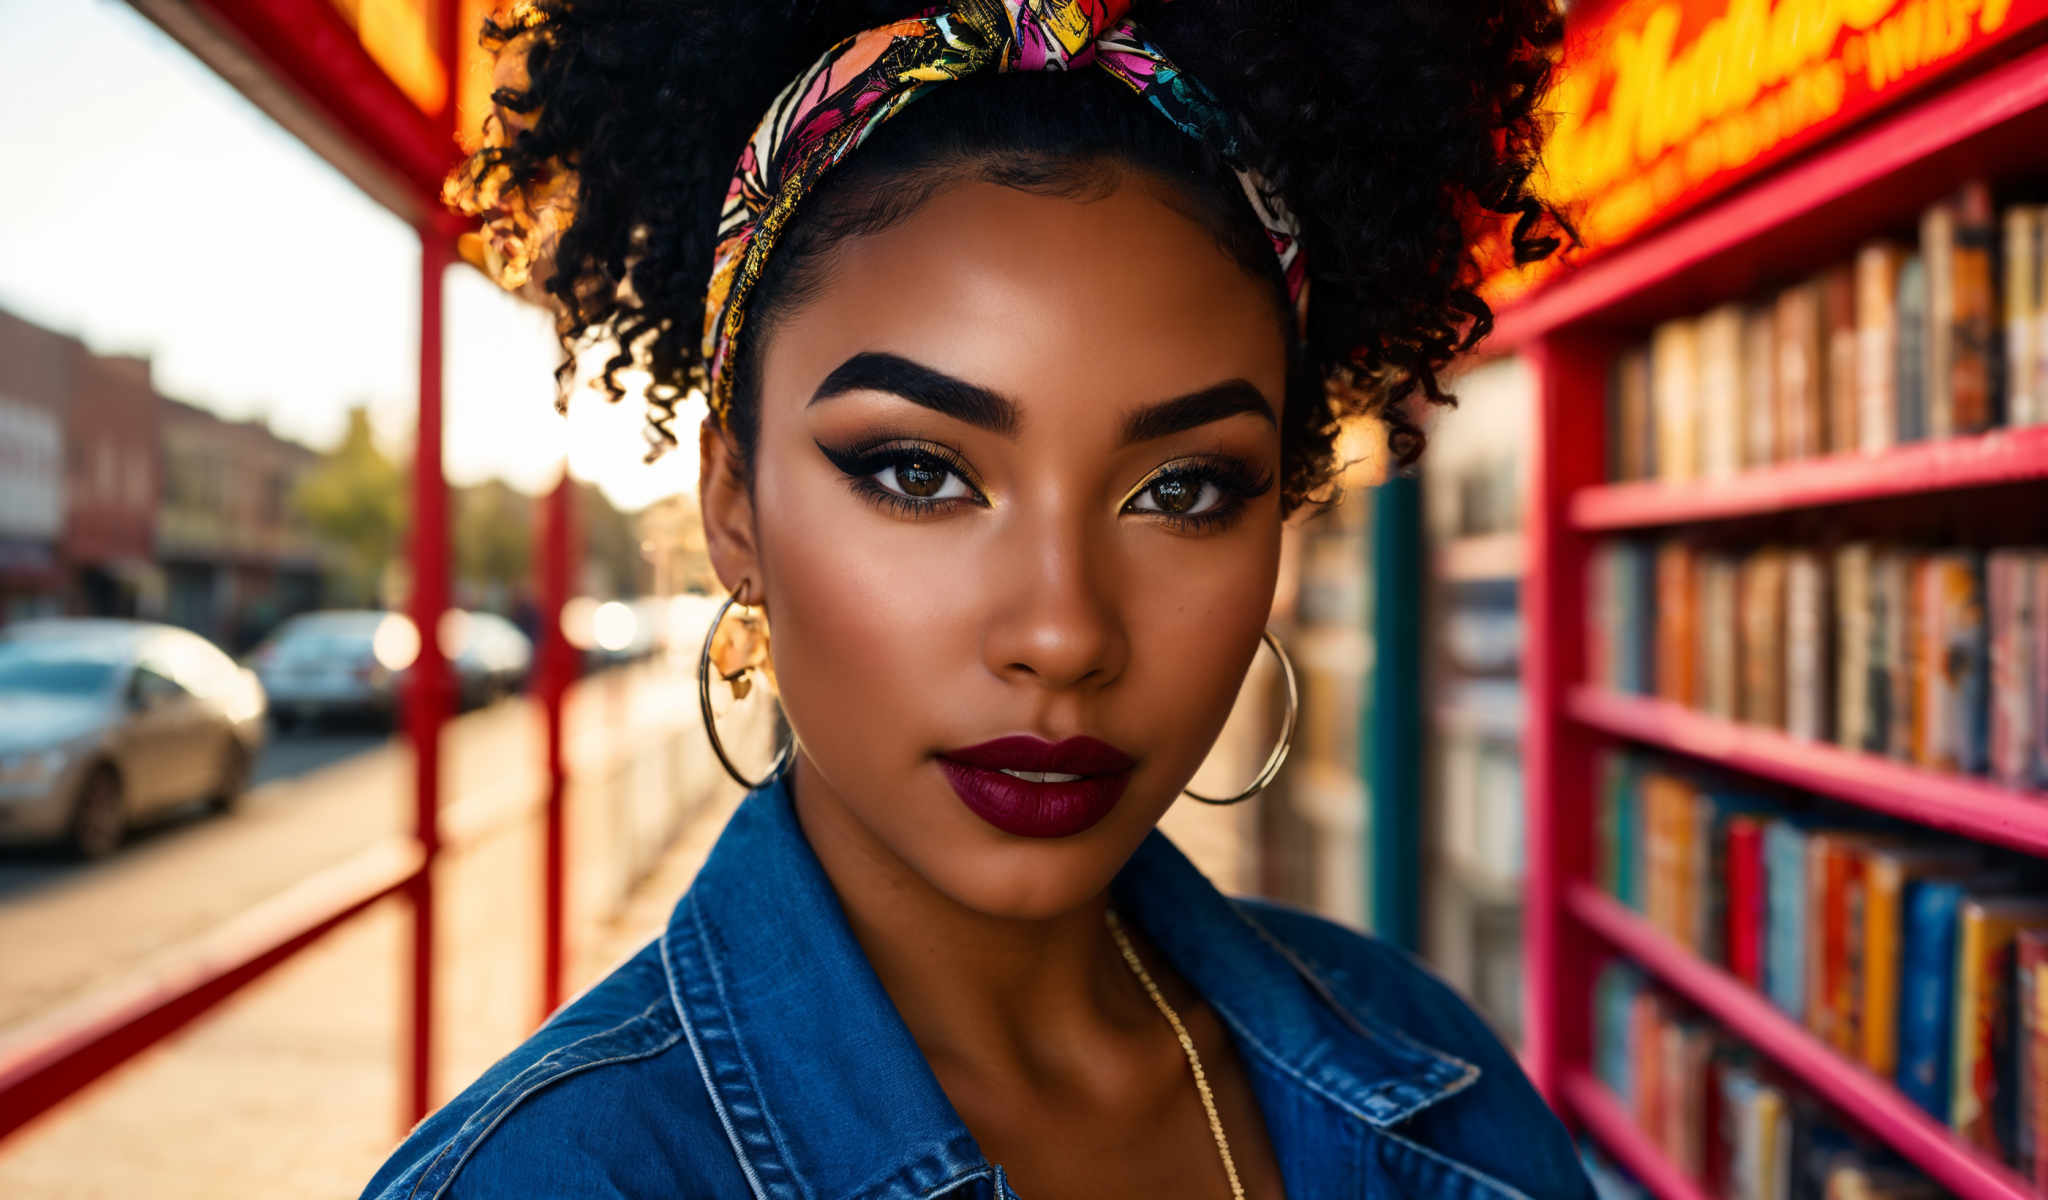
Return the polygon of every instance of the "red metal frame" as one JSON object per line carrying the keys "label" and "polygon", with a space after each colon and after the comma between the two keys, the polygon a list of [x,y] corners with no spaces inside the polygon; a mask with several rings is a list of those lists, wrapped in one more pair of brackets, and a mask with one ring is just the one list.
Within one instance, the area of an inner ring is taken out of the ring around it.
{"label": "red metal frame", "polygon": [[2009,790],[1986,780],[1924,769],[1878,756],[1848,751],[1832,745],[1801,740],[1775,730],[1737,724],[1660,700],[1582,688],[1567,695],[1567,714],[1583,725],[1631,740],[1697,758],[1829,798],[1976,839],[2048,857],[2048,793]]}
{"label": "red metal frame", "polygon": [[[460,224],[438,208],[439,182],[454,160],[454,79],[443,112],[423,115],[370,58],[344,19],[324,0],[135,0],[137,5],[242,86],[282,84],[319,120],[319,129],[294,128],[341,154],[355,153],[401,180],[402,192],[383,197],[419,224],[421,244],[419,398],[413,476],[410,615],[420,633],[420,653],[408,674],[404,727],[414,752],[415,832],[373,847],[245,914],[192,946],[184,968],[94,996],[39,1023],[0,1049],[0,1139],[10,1135],[387,898],[404,895],[413,913],[402,1131],[433,1108],[435,864],[441,851],[440,736],[452,699],[452,679],[438,630],[450,601],[448,495],[442,464],[443,288]],[[561,708],[576,665],[559,626],[574,557],[567,478],[549,498],[538,575],[543,635],[537,685],[546,732],[547,780],[543,906],[544,1001],[550,1011],[560,1002],[564,955],[565,833]],[[443,4],[435,38],[444,63],[455,64],[460,3]]]}
{"label": "red metal frame", "polygon": [[1553,337],[1535,346],[1531,358],[1538,384],[1537,443],[1532,467],[1524,592],[1526,640],[1524,674],[1529,700],[1523,738],[1529,796],[1525,826],[1527,892],[1523,920],[1528,964],[1523,1059],[1535,1084],[1555,1102],[1566,1066],[1586,1058],[1590,976],[1583,940],[1573,937],[1561,903],[1567,887],[1590,874],[1592,750],[1587,731],[1566,719],[1564,700],[1584,662],[1587,542],[1565,520],[1570,493],[1599,477],[1604,461],[1604,429],[1584,419],[1578,399],[1603,389],[1611,347],[1598,338]]}
{"label": "red metal frame", "polygon": [[1588,1070],[1578,1068],[1565,1073],[1561,1093],[1569,1107],[1621,1165],[1664,1200],[1709,1200],[1710,1193],[1670,1162],[1638,1126],[1632,1114]]}
{"label": "red metal frame", "polygon": [[575,561],[573,486],[565,466],[561,477],[542,501],[538,585],[541,612],[545,614],[539,649],[537,692],[540,702],[546,760],[545,831],[542,869],[543,939],[540,1018],[544,1019],[562,1004],[566,945],[566,820],[564,807],[566,772],[563,749],[563,699],[577,672],[577,652],[568,642],[559,617],[567,601],[571,563]]}
{"label": "red metal frame", "polygon": [[1783,511],[2048,479],[2048,425],[1901,446],[1873,454],[1843,454],[1751,470],[1729,478],[1685,484],[1642,481],[1587,487],[1571,495],[1570,522],[1580,530],[1616,530],[1752,516]]}
{"label": "red metal frame", "polygon": [[1972,1200],[2014,1200],[2033,1195],[2011,1172],[1976,1155],[1882,1082],[1828,1048],[1731,977],[1680,949],[1590,883],[1596,753],[1615,738],[1641,742],[1927,825],[2048,855],[2048,806],[2039,798],[1717,720],[1647,699],[1612,695],[1584,686],[1588,554],[1606,532],[1764,516],[1775,512],[2002,488],[2048,477],[2048,430],[2030,429],[1776,466],[1726,480],[1684,485],[1604,483],[1600,403],[1613,350],[1663,319],[1746,296],[1845,258],[1871,236],[1907,236],[1924,206],[1972,173],[2000,177],[2042,162],[2039,144],[2048,110],[2048,47],[2038,47],[1912,104],[1551,283],[1501,314],[1490,350],[1521,349],[1535,369],[1540,406],[1527,533],[1527,850],[1525,1063],[1550,1100],[1626,1162],[1659,1196],[1691,1199],[1701,1190],[1678,1173],[1588,1072],[1591,974],[1603,954],[1618,949],[1957,1193]]}

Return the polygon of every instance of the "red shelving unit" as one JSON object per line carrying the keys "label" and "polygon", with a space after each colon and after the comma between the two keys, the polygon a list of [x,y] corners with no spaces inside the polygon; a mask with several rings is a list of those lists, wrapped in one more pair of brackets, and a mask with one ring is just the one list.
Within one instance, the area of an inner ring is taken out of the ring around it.
{"label": "red shelving unit", "polygon": [[[1973,1152],[1885,1081],[1839,1055],[1736,978],[1687,952],[1642,918],[1589,884],[1574,884],[1567,897],[1567,909],[1578,924],[1618,950],[1773,1061],[1817,1095],[1879,1137],[1945,1187],[1959,1195],[1984,1200],[2032,1200],[2036,1195],[2015,1173]],[[1579,1112],[1584,1087],[1565,1093]],[[1660,1189],[1659,1195],[1685,1195]]]}
{"label": "red shelving unit", "polygon": [[[2010,1169],[1985,1160],[1882,1081],[1810,1034],[1732,976],[1690,954],[1592,885],[1599,757],[1618,742],[1645,745],[1953,834],[2048,858],[2048,797],[1929,771],[1588,686],[1589,558],[1603,539],[1632,530],[1712,528],[1725,540],[1746,532],[1733,521],[1769,521],[1788,511],[1808,530],[1850,513],[1866,527],[1925,498],[1952,513],[2048,498],[2048,428],[2027,428],[1788,463],[1696,483],[1608,483],[1604,398],[1616,355],[1662,322],[1813,276],[1876,237],[1909,239],[1926,207],[1972,176],[2001,181],[2048,176],[2048,6],[2032,4],[2000,44],[1924,86],[1908,88],[1785,159],[1656,213],[1621,245],[1595,246],[1585,260],[1501,309],[1489,350],[1523,354],[1536,381],[1538,405],[1526,527],[1523,540],[1526,827],[1524,1065],[1566,1118],[1666,1200],[1708,1194],[1674,1167],[1591,1072],[1592,988],[1601,962],[1618,952],[1801,1082],[1864,1132],[1884,1141],[1965,1200],[2043,1200]],[[1651,5],[1577,5],[1570,19],[1635,35]],[[1728,9],[1716,0],[1682,0],[1677,55],[1705,23]],[[1835,52],[1857,86],[1862,82],[1847,33]],[[1574,40],[1594,55],[1617,43],[1611,31]],[[1596,89],[1580,129],[1605,114]]]}
{"label": "red shelving unit", "polygon": [[1709,1200],[1710,1193],[1670,1162],[1636,1124],[1632,1116],[1612,1093],[1588,1071],[1574,1069],[1563,1078],[1561,1091],[1573,1112],[1631,1173],[1667,1200]]}
{"label": "red shelving unit", "polygon": [[1615,531],[1708,521],[2025,482],[2048,478],[2048,425],[2018,429],[2003,429],[1976,436],[1910,445],[1875,454],[1834,456],[1749,471],[1733,477],[1684,485],[1636,482],[1587,487],[1572,496],[1570,516],[1573,527],[1582,531]]}
{"label": "red shelving unit", "polygon": [[1731,723],[1660,700],[1582,688],[1571,692],[1568,712],[1577,722],[1618,737],[1716,763],[1724,767],[1977,840],[2008,846],[2031,854],[2048,856],[2048,793],[2012,791],[1983,780],[1921,769],[1891,760],[1791,737],[1775,730]]}

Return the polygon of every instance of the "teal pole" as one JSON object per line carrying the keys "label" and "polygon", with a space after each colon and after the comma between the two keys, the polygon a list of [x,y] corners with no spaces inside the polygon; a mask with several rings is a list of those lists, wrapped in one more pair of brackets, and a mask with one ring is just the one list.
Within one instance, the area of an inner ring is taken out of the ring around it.
{"label": "teal pole", "polygon": [[1372,574],[1368,587],[1372,664],[1363,716],[1361,758],[1369,812],[1365,828],[1369,922],[1377,936],[1410,951],[1419,950],[1421,857],[1422,695],[1423,645],[1421,607],[1424,579],[1420,486],[1417,478],[1397,475],[1373,493],[1367,557]]}

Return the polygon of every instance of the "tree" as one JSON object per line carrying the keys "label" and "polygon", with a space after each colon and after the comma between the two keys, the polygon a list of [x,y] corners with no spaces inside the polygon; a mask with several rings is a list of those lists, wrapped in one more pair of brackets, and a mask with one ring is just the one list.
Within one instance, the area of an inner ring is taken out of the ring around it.
{"label": "tree", "polygon": [[496,597],[496,604],[505,604],[530,586],[535,525],[535,499],[494,478],[476,485],[455,490],[453,497],[454,522],[453,543],[456,576],[462,585],[480,595]]}
{"label": "tree", "polygon": [[300,480],[292,499],[293,510],[315,536],[329,548],[334,566],[328,593],[339,604],[380,605],[383,578],[400,554],[408,519],[409,491],[403,469],[376,446],[366,406],[357,405],[350,410],[347,429],[340,443]]}

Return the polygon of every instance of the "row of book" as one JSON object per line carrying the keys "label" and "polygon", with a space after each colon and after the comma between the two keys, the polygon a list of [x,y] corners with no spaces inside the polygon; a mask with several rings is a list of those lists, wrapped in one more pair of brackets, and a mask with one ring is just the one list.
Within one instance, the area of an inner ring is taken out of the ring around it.
{"label": "row of book", "polygon": [[1990,185],[1975,180],[1924,213],[1916,247],[1884,239],[1864,245],[1853,259],[1754,303],[1732,303],[1656,326],[1649,339],[1617,355],[1608,384],[1609,479],[1682,481],[1726,476],[1747,468],[1834,453],[1876,451],[1901,443],[1982,432],[1997,426],[2048,423],[2048,206],[2021,203],[1998,209]]}
{"label": "row of book", "polygon": [[1639,753],[1618,750],[1603,763],[1598,876],[1602,886],[1689,951],[1724,968],[1839,1052],[1884,1078],[1970,1145],[2047,1181],[2048,1095],[2048,864],[1884,821],[1869,813],[1824,810],[1721,782]]}
{"label": "row of book", "polygon": [[1596,1072],[1662,1153],[1710,1194],[1737,1200],[1779,1200],[1862,1197],[1872,1200],[1933,1200],[1944,1192],[1887,1149],[1856,1135],[1844,1122],[1800,1090],[1789,1085],[1744,1047],[1656,986],[1628,963],[1615,959],[1602,968],[1595,985],[1593,1033]]}
{"label": "row of book", "polygon": [[1680,537],[1660,540],[1621,539],[1604,544],[1593,556],[1589,635],[1591,680],[1622,692],[1659,697],[1718,716],[1939,769],[1990,776],[2011,788],[2048,787],[2048,549],[1931,549],[1858,541],[1830,547],[1768,547],[1741,552],[1698,547]]}

